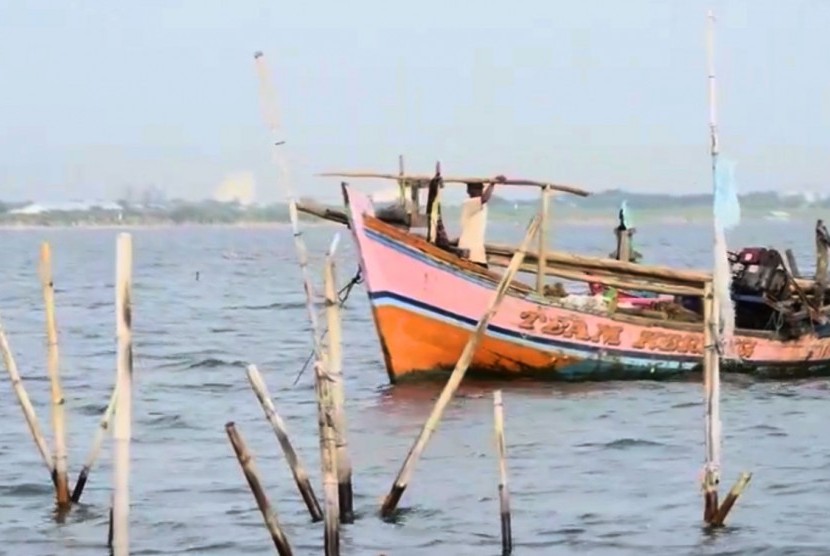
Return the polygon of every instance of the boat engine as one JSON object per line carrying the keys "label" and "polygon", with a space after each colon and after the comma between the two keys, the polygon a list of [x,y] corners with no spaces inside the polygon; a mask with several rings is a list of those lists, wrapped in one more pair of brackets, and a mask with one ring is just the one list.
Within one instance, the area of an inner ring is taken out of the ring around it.
{"label": "boat engine", "polygon": [[729,258],[733,280],[732,285],[733,293],[738,295],[759,296],[766,296],[775,301],[782,301],[789,297],[788,284],[789,280],[781,254],[777,250],[759,247],[743,248],[739,253],[729,253]]}

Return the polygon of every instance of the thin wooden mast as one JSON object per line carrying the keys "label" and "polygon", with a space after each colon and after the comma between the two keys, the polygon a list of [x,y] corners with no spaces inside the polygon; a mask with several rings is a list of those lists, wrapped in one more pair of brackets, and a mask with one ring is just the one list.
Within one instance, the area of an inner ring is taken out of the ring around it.
{"label": "thin wooden mast", "polygon": [[[721,429],[720,412],[720,357],[718,344],[720,339],[720,313],[713,287],[708,287],[705,302],[709,309],[706,321],[708,345],[705,346],[706,354],[704,365],[705,427],[705,449],[704,490],[709,494],[714,493],[714,500],[707,502],[706,514],[717,509],[717,486],[719,482],[720,464]],[[707,39],[708,92],[709,108],[710,150],[712,170],[713,198],[715,194],[719,146],[717,128],[716,80],[714,61],[714,30],[715,18],[711,9],[708,13]],[[717,281],[718,277],[714,275],[718,264],[713,260],[713,281]],[[715,217],[713,231],[717,235],[719,223]],[[713,243],[713,259],[718,255]]]}

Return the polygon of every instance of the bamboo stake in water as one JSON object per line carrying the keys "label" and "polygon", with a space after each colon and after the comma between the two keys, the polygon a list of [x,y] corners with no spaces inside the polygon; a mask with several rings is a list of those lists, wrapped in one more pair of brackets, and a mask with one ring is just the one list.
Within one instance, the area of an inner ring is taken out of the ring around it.
{"label": "bamboo stake in water", "polygon": [[714,527],[718,527],[723,526],[725,520],[733,506],[750,482],[752,475],[751,473],[743,472],[735,484],[727,495],[723,502],[711,518],[710,525]]}
{"label": "bamboo stake in water", "polygon": [[500,514],[502,541],[502,556],[509,556],[512,552],[512,533],[509,491],[507,481],[506,449],[504,431],[504,424],[502,394],[501,389],[493,392],[494,410],[494,426],[499,466],[499,488]]}
{"label": "bamboo stake in water", "polygon": [[[706,462],[703,482],[705,499],[704,520],[711,526],[718,527],[722,525],[732,507],[751,479],[751,474],[743,473],[727,496],[722,505],[718,506],[718,490],[720,467],[721,435],[720,404],[720,355],[718,347],[720,332],[720,307],[711,282],[706,282],[704,292],[704,342],[705,348],[704,371],[704,383],[706,399]],[[716,101],[716,83],[714,61],[714,32],[715,18],[711,9],[708,13],[707,46],[707,56],[709,91],[711,151],[713,179],[713,186],[716,185],[717,162],[719,153]],[[715,233],[723,233],[716,226]]]}
{"label": "bamboo stake in water", "polygon": [[116,383],[117,397],[113,437],[114,443],[114,485],[113,508],[113,556],[129,556],[129,511],[130,507],[129,494],[130,446],[131,437],[133,360],[131,331],[132,323],[132,272],[133,260],[131,235],[127,233],[119,233],[117,240],[116,265],[116,323],[117,345],[117,378]]}
{"label": "bamboo stake in water", "polygon": [[22,410],[31,434],[43,461],[49,472],[52,482],[55,483],[54,463],[50,449],[42,431],[33,406],[24,386],[15,360],[1,321],[0,324],[0,350],[12,383],[12,386]]}
{"label": "bamboo stake in water", "polygon": [[71,499],[73,503],[79,502],[88,479],[88,476],[100,453],[106,434],[109,429],[111,419],[114,412],[117,401],[117,387],[114,387],[110,400],[100,421],[94,437],[93,442],[83,467],[80,472],[72,493]]}
{"label": "bamboo stake in water", "polygon": [[547,262],[547,249],[546,245],[548,229],[549,205],[549,199],[550,195],[548,187],[541,188],[541,219],[538,237],[538,256],[537,281],[536,286],[538,295],[543,295],[546,278]]}
{"label": "bamboo stake in water", "polygon": [[290,218],[295,246],[303,282],[306,298],[306,307],[311,327],[312,342],[315,359],[319,360],[321,356],[320,336],[317,315],[314,305],[314,294],[313,285],[308,268],[308,260],[307,249],[299,225],[296,201],[291,187],[287,163],[282,147],[286,142],[279,136],[279,122],[275,91],[269,78],[269,74],[263,52],[256,52],[254,56],[256,68],[260,83],[260,95],[265,123],[272,133],[273,147],[273,155],[279,171],[279,182],[288,201]]}
{"label": "bamboo stake in water", "polygon": [[108,526],[107,547],[111,550],[113,546],[113,499],[111,498],[109,511],[108,512]]}
{"label": "bamboo stake in water", "polygon": [[233,422],[228,422],[225,426],[226,432],[242,470],[252,492],[279,555],[284,556],[292,556],[292,550],[285,535],[261,485],[259,477],[254,464],[253,458],[241,436],[237,431]]}
{"label": "bamboo stake in water", "polygon": [[276,411],[264,380],[255,365],[251,364],[247,368],[247,377],[252,387],[268,420],[272,427],[281,446],[298,488],[312,518],[316,522],[323,519],[323,514],[318,501],[315,495],[307,472],[290,441],[285,423]]}
{"label": "bamboo stake in water", "polygon": [[51,397],[52,417],[55,447],[55,463],[54,467],[57,504],[60,510],[64,510],[70,506],[70,499],[67,472],[67,459],[65,413],[64,409],[65,403],[60,379],[57,331],[55,312],[54,289],[51,264],[51,249],[49,243],[45,242],[41,244],[40,257],[40,277],[45,307],[47,339],[47,370],[51,387]]}
{"label": "bamboo stake in water", "polygon": [[318,409],[318,418],[322,473],[323,477],[325,507],[324,520],[324,544],[326,556],[339,556],[339,500],[337,474],[338,469],[336,439],[334,428],[333,407],[331,384],[324,369],[325,363],[325,360],[315,362],[315,379]]}
{"label": "bamboo stake in water", "polygon": [[[706,418],[705,423],[705,439],[706,459],[703,484],[705,501],[704,520],[708,523],[718,508],[719,458],[719,394],[718,390],[720,357],[718,353],[719,323],[713,284],[707,281],[704,288],[704,389]],[[713,184],[715,180],[719,150],[717,127],[716,81],[714,63],[714,14],[710,10],[707,15],[708,19],[707,34],[707,56],[710,144]]]}
{"label": "bamboo stake in water", "polygon": [[437,427],[444,410],[459,386],[472,360],[479,343],[491,319],[495,314],[515,275],[523,261],[527,250],[539,227],[540,218],[537,214],[530,222],[521,245],[514,254],[499,284],[487,309],[467,342],[457,363],[429,417],[408,454],[393,484],[382,505],[380,513],[382,517],[390,517],[394,512],[408,484],[415,465],[431,435]]}
{"label": "bamboo stake in water", "polygon": [[709,523],[716,512],[718,507],[719,462],[717,458],[717,448],[719,440],[717,436],[718,427],[716,421],[715,377],[719,372],[719,357],[717,351],[717,331],[716,326],[717,318],[713,287],[711,282],[706,282],[704,290],[703,308],[704,314],[704,390],[705,412],[705,460],[703,484],[704,496],[704,522]]}
{"label": "bamboo stake in water", "polygon": [[334,429],[337,449],[337,479],[338,485],[340,518],[342,523],[353,523],[353,508],[352,468],[348,450],[344,381],[342,371],[342,352],[340,304],[337,294],[337,286],[334,256],[339,236],[336,234],[325,260],[324,283],[328,336],[328,344],[327,357],[333,408]]}

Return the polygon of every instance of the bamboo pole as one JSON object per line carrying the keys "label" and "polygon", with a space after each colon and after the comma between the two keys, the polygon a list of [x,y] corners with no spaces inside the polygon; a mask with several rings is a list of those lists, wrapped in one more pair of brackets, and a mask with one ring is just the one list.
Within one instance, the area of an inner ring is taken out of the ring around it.
{"label": "bamboo pole", "polygon": [[546,252],[547,254],[546,244],[548,229],[549,195],[549,190],[547,186],[541,189],[541,219],[538,237],[538,251],[539,255],[537,263],[537,277],[536,288],[539,295],[543,295],[545,282],[545,274],[547,269],[546,260]]}
{"label": "bamboo pole", "polygon": [[13,389],[21,407],[30,432],[43,461],[49,472],[52,482],[56,483],[54,463],[51,452],[36,415],[35,410],[26,391],[4,329],[2,322],[0,322],[0,350],[12,384]]}
{"label": "bamboo pole", "polygon": [[[398,163],[400,180],[399,178],[398,183],[401,202],[404,207],[406,207],[408,203],[408,198],[410,190],[404,177],[404,158],[401,153],[398,158]],[[411,217],[411,208],[408,212]]]}
{"label": "bamboo pole", "polygon": [[54,434],[55,450],[55,463],[54,468],[57,505],[59,510],[65,510],[71,505],[68,482],[65,413],[65,401],[60,379],[57,331],[55,312],[54,289],[51,264],[51,249],[48,242],[42,242],[40,253],[40,277],[45,307],[47,340],[47,369],[51,390],[52,421]]}
{"label": "bamboo pole", "polygon": [[718,508],[719,458],[719,414],[716,383],[719,379],[719,356],[717,352],[717,315],[714,289],[711,283],[707,283],[703,300],[704,318],[704,391],[705,413],[705,462],[703,483],[704,499],[704,522],[710,523]]}
{"label": "bamboo pole", "polygon": [[241,468],[255,499],[277,551],[280,556],[292,556],[292,550],[267,497],[262,486],[254,464],[253,457],[232,421],[225,424],[226,432]]}
{"label": "bamboo pole", "polygon": [[[428,195],[427,207],[428,213],[428,225],[427,240],[431,243],[436,244],[439,218],[441,210],[440,206],[441,200],[441,191],[443,183],[439,182],[436,188],[434,188],[434,195]],[[440,176],[441,172],[440,162],[436,162],[435,176]],[[433,194],[432,187],[428,193]],[[431,197],[432,202],[428,201]]]}
{"label": "bamboo pole", "polygon": [[[713,527],[720,527],[737,499],[746,487],[752,474],[743,473],[722,504],[718,506],[718,489],[720,469],[721,442],[720,395],[720,314],[718,298],[715,294],[713,282],[707,282],[705,287],[704,306],[704,384],[706,408],[706,460],[703,483],[704,495],[704,522]],[[714,59],[714,30],[715,18],[711,9],[707,15],[708,20],[707,37],[707,55],[709,94],[711,152],[713,179],[716,184],[717,163],[719,152],[717,125],[716,94]],[[715,234],[723,232],[718,230],[716,221]]]}
{"label": "bamboo pole", "polygon": [[277,412],[275,408],[265,382],[255,365],[251,364],[247,368],[247,375],[249,382],[257,397],[268,421],[271,425],[284,454],[300,493],[313,521],[317,522],[323,519],[323,514],[304,465],[301,462],[289,438],[287,429],[284,422]]}
{"label": "bamboo pole", "polygon": [[295,248],[302,277],[306,298],[306,307],[311,327],[312,342],[315,358],[319,359],[321,355],[320,337],[317,315],[314,305],[314,292],[313,285],[308,268],[308,258],[307,249],[299,225],[297,203],[292,190],[289,178],[288,165],[281,147],[286,143],[279,134],[279,122],[275,91],[270,81],[267,66],[262,52],[255,52],[254,58],[260,85],[260,95],[265,123],[272,133],[273,143],[273,155],[279,171],[281,183],[289,205],[289,214],[294,238]]}
{"label": "bamboo pole", "polygon": [[92,443],[90,450],[73,489],[71,499],[73,503],[79,502],[88,479],[88,476],[100,453],[105,438],[110,426],[110,422],[117,402],[117,385],[113,389],[109,402],[101,418]]}
{"label": "bamboo pole", "polygon": [[352,467],[348,449],[347,424],[345,409],[345,389],[342,368],[342,351],[340,303],[337,294],[337,283],[334,256],[336,248],[336,238],[325,258],[324,282],[328,336],[328,347],[327,356],[332,402],[332,412],[337,454],[337,475],[340,517],[342,523],[352,523],[354,519],[353,508]]}
{"label": "bamboo pole", "polygon": [[618,248],[617,252],[619,260],[626,262],[631,262],[632,255],[631,238],[631,230],[626,229],[622,230],[616,230],[619,236],[618,241]]}
{"label": "bamboo pole", "polygon": [[112,549],[113,545],[113,500],[111,499],[110,507],[108,513],[108,527],[107,544],[107,548]]}
{"label": "bamboo pole", "polygon": [[129,556],[129,511],[130,507],[129,492],[130,450],[132,410],[132,389],[133,367],[132,340],[132,268],[133,264],[132,239],[130,233],[119,233],[117,241],[116,283],[117,379],[116,383],[117,397],[113,437],[114,443],[114,486],[113,509],[113,556]]}
{"label": "bamboo pole", "polygon": [[[418,186],[408,181],[410,189],[410,195],[413,207],[412,210],[412,226],[414,227],[420,219],[420,190]],[[399,164],[399,172],[402,177],[405,173],[404,166],[404,160],[403,155],[400,155]]]}
{"label": "bamboo pole", "polygon": [[334,427],[333,404],[331,383],[324,368],[326,364],[324,355],[324,360],[315,362],[315,379],[318,409],[318,418],[321,461],[321,469],[323,478],[325,507],[324,516],[324,548],[326,556],[339,556],[339,526],[340,514],[338,484],[337,478],[338,468],[336,438]]}
{"label": "bamboo pole", "polygon": [[389,492],[385,498],[380,511],[382,517],[388,518],[393,514],[408,484],[416,463],[432,434],[437,427],[444,411],[461,382],[471,362],[485,330],[498,308],[511,282],[523,260],[525,252],[538,231],[540,220],[538,215],[531,219],[522,242],[501,280],[488,307],[467,342],[456,365],[430,415],[409,452]]}
{"label": "bamboo pole", "polygon": [[494,412],[494,427],[499,467],[499,488],[500,514],[502,541],[502,556],[509,556],[512,552],[512,536],[510,502],[507,478],[506,450],[504,432],[504,424],[502,394],[501,389],[493,392]]}

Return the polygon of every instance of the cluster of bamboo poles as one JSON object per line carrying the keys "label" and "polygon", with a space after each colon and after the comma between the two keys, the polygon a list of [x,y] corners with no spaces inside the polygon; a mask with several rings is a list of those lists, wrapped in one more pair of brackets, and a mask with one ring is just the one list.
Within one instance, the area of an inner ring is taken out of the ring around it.
{"label": "cluster of bamboo poles", "polygon": [[25,387],[4,328],[0,321],[0,350],[14,390],[30,432],[55,489],[57,516],[61,521],[74,504],[79,503],[91,471],[97,460],[114,416],[115,420],[113,435],[115,449],[113,482],[114,488],[110,527],[112,531],[111,544],[115,556],[128,555],[129,473],[129,447],[130,441],[132,360],[131,323],[132,242],[130,234],[122,233],[117,238],[116,260],[116,330],[118,341],[115,384],[107,406],[98,424],[90,449],[72,490],[69,483],[68,468],[65,399],[60,377],[60,366],[51,245],[47,242],[41,243],[39,273],[45,308],[47,356],[47,372],[50,382],[54,453],[51,451]]}
{"label": "cluster of bamboo poles", "polygon": [[[286,425],[277,412],[264,380],[254,364],[247,367],[248,380],[277,438],[313,522],[324,521],[324,553],[328,556],[339,555],[339,526],[354,521],[351,463],[348,452],[342,365],[340,303],[336,293],[336,277],[334,257],[338,241],[336,237],[326,254],[323,277],[328,338],[324,345],[319,336],[314,340],[321,356],[315,361],[315,389],[317,401],[321,470],[325,508],[321,510],[307,471],[290,440]],[[408,455],[380,510],[381,517],[387,518],[392,516],[411,477],[416,462],[436,428],[444,411],[460,384],[486,328],[505,295],[531,241],[539,230],[539,216],[530,222],[524,242],[513,258],[488,308],[468,342],[449,380]],[[233,422],[225,425],[228,437],[278,553],[282,556],[293,554],[289,540],[282,528],[276,512],[266,496],[249,450]],[[500,390],[494,393],[494,425],[499,466],[499,492],[503,555],[512,554],[512,540],[504,432],[503,404]],[[316,314],[311,283],[306,286],[309,315]],[[304,244],[299,247],[303,267],[307,262]]]}
{"label": "cluster of bamboo poles", "polygon": [[[290,442],[284,423],[278,416],[261,376],[254,365],[248,367],[249,380],[279,441],[313,521],[324,520],[324,553],[328,556],[339,555],[339,524],[353,522],[352,468],[348,454],[342,369],[340,303],[337,297],[335,264],[334,260],[339,236],[335,236],[326,254],[323,277],[328,335],[325,349],[318,323],[313,284],[308,267],[308,254],[298,219],[298,204],[291,190],[277,114],[276,97],[262,52],[257,52],[254,56],[259,81],[264,120],[273,137],[274,156],[280,175],[280,181],[288,199],[295,248],[302,277],[312,337],[317,404],[321,467],[325,509],[321,511],[306,471]],[[539,217],[535,217],[530,224],[520,250],[514,255],[489,308],[464,350],[454,372],[405,462],[381,510],[381,515],[387,515],[394,510],[408,482],[416,461],[436,427],[445,407],[460,384],[488,322],[495,313],[523,259],[531,240],[538,235]],[[293,554],[289,542],[281,528],[275,512],[266,497],[253,465],[252,457],[232,422],[226,425],[227,433],[278,552],[282,556]],[[504,538],[502,551],[508,555],[511,550],[509,511],[506,480],[506,465],[500,465],[502,475],[500,488]],[[503,435],[500,431],[501,415],[501,395],[496,398],[495,413],[500,455],[504,453]]]}
{"label": "cluster of bamboo poles", "polygon": [[[285,423],[278,414],[263,378],[255,365],[249,365],[247,369],[248,380],[276,436],[313,522],[324,521],[324,551],[327,556],[339,555],[339,525],[354,521],[351,463],[348,452],[345,410],[345,397],[342,374],[342,358],[340,304],[337,294],[335,260],[337,241],[337,235],[325,257],[324,274],[325,312],[328,329],[328,339],[324,346],[314,319],[315,337],[315,352],[319,354],[314,364],[324,505],[322,510],[307,471],[291,442]],[[234,423],[230,422],[225,425],[228,436],[278,552],[282,556],[293,554],[288,539],[281,527],[275,511],[265,495],[253,463],[253,459]],[[310,315],[316,315],[311,280],[306,284],[307,302]],[[306,266],[305,247],[300,238],[303,265]]]}
{"label": "cluster of bamboo poles", "polygon": [[[327,556],[339,555],[339,524],[353,521],[351,467],[347,449],[340,339],[340,319],[334,267],[337,234],[326,256],[324,275],[327,320],[329,333],[325,351],[319,329],[306,248],[298,222],[298,210],[314,213],[297,203],[290,189],[286,162],[281,147],[285,142],[280,135],[275,96],[262,53],[257,51],[255,58],[265,121],[272,133],[275,157],[288,201],[295,246],[303,281],[312,335],[322,476],[325,510],[321,510],[307,473],[291,443],[284,423],[277,413],[263,379],[254,365],[248,366],[248,378],[279,441],[313,521],[324,520],[324,551]],[[544,221],[547,217],[548,191],[543,190],[542,213],[531,220],[518,250],[502,246],[487,246],[487,253],[492,262],[506,265],[506,269],[487,309],[467,343],[437,402],[406,457],[380,509],[381,517],[388,518],[394,514],[414,471],[414,467],[439,423],[444,411],[462,382],[489,322],[496,312],[517,272],[533,269],[537,274],[537,289],[541,290],[546,275],[656,292],[703,297],[712,275],[546,251]],[[253,463],[253,458],[233,423],[226,423],[226,432],[279,554],[292,555],[292,549],[276,515],[263,490]],[[503,555],[512,553],[512,540],[506,471],[501,392],[494,392],[494,418],[499,466],[499,488]],[[718,376],[718,358],[712,341],[707,343],[706,374]],[[320,216],[350,225],[348,215],[328,210]],[[716,514],[725,517],[738,494],[730,495]],[[530,253],[529,246],[535,238],[538,243],[538,254]],[[715,388],[707,387],[707,400],[719,394]],[[707,409],[707,423],[711,424],[711,412]],[[718,523],[707,518],[710,525]],[[711,501],[707,490],[707,504]]]}

